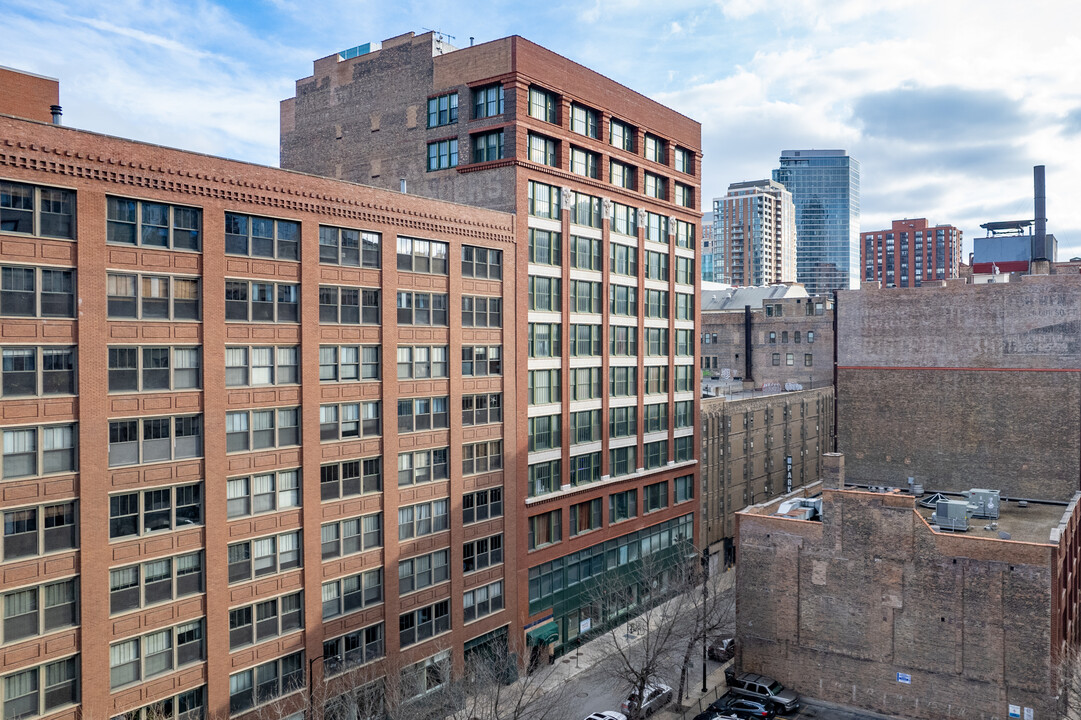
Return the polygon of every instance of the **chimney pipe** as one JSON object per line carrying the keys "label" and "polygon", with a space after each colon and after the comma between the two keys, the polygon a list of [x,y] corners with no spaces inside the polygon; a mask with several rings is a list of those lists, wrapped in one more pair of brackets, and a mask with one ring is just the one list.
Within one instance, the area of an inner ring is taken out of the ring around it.
{"label": "chimney pipe", "polygon": [[1052,260],[1052,254],[1048,246],[1046,235],[1046,206],[1045,165],[1036,165],[1033,170],[1034,184],[1034,201],[1035,223],[1032,253],[1032,260]]}
{"label": "chimney pipe", "polygon": [[400,178],[400,192],[404,194],[407,193],[407,178]]}
{"label": "chimney pipe", "polygon": [[474,36],[470,36],[470,46],[471,48],[474,44]]}
{"label": "chimney pipe", "polygon": [[61,125],[62,109],[60,105],[51,105],[50,110],[52,117],[52,123],[55,125]]}

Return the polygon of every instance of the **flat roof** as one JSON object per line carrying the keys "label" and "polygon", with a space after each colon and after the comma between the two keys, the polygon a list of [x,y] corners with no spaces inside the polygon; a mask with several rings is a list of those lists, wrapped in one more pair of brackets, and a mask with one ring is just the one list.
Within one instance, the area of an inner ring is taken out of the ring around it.
{"label": "flat roof", "polygon": [[[1034,502],[1028,502],[1028,507],[1020,508],[1015,500],[1002,501],[999,519],[969,518],[969,529],[965,532],[942,530],[934,530],[942,534],[953,534],[968,537],[1002,539],[1000,532],[1010,533],[1009,539],[1014,541],[1057,545],[1059,541],[1051,539],[1052,531],[1059,527],[1061,521],[1068,508],[1067,504]],[[926,508],[916,502],[916,509],[928,523],[932,525],[931,516],[934,512],[934,508]],[[950,494],[947,498],[953,500],[964,500],[963,496]],[[996,522],[997,527],[988,531],[984,528]]]}

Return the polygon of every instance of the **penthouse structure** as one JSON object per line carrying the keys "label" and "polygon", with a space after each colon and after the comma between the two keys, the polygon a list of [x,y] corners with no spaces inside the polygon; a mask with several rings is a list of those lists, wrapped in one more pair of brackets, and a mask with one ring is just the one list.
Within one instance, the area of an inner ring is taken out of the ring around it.
{"label": "penthouse structure", "polygon": [[880,282],[883,287],[920,287],[925,281],[959,278],[963,232],[952,225],[930,226],[925,218],[893,220],[890,229],[862,232],[861,255],[864,282]]}
{"label": "penthouse structure", "polygon": [[[515,523],[504,485],[505,444],[525,421],[524,395],[503,384],[524,361],[515,339],[527,334],[514,300],[526,294],[514,218],[506,214],[98,135],[0,114],[0,432],[2,439],[0,586],[5,614],[0,637],[0,707],[5,718],[122,718],[130,720],[284,716],[338,701],[381,703],[385,692],[405,704],[441,688],[469,649],[521,632],[513,599],[526,594],[513,568]],[[41,118],[35,98],[56,98],[55,81],[2,71],[3,112]]]}
{"label": "penthouse structure", "polygon": [[510,294],[503,315],[514,316],[518,333],[505,335],[505,361],[497,386],[521,402],[505,409],[501,451],[506,457],[496,485],[503,494],[505,558],[496,573],[517,578],[510,630],[523,628],[534,658],[571,647],[586,619],[596,629],[634,609],[639,589],[631,587],[628,605],[603,615],[588,600],[589,583],[629,557],[626,551],[655,536],[658,550],[670,552],[692,536],[697,467],[696,402],[698,387],[696,328],[699,248],[700,124],[577,64],[516,36],[458,50],[436,34],[408,34],[316,60],[312,76],[298,80],[295,96],[282,102],[281,160],[285,167],[514,213],[516,293]]}
{"label": "penthouse structure", "polygon": [[725,196],[714,200],[714,215],[717,219],[713,240],[720,248],[714,251],[714,276],[720,281],[739,286],[762,285],[796,281],[797,272],[795,208],[791,193],[780,183],[774,180],[731,183]]}

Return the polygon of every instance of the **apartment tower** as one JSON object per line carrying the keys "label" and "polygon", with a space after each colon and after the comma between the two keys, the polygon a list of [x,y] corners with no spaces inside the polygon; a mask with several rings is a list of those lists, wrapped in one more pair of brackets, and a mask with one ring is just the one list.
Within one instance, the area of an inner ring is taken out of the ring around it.
{"label": "apartment tower", "polygon": [[[503,562],[470,569],[461,579],[465,588],[515,577],[511,612],[501,620],[514,648],[527,644],[534,656],[571,649],[582,627],[598,628],[632,610],[638,599],[604,617],[590,607],[584,582],[628,561],[627,549],[646,544],[675,555],[682,540],[694,540],[694,496],[697,483],[697,350],[695,341],[700,225],[700,124],[517,35],[457,50],[436,34],[408,34],[315,60],[313,75],[297,81],[295,96],[282,102],[282,167],[515,213],[514,293],[509,293],[503,316],[514,317],[519,333],[481,331],[485,299],[479,290],[463,291],[463,337],[476,339],[450,361],[469,393],[498,393],[519,403],[505,407],[502,421],[463,432],[466,454],[477,458],[504,455],[501,469],[463,466],[460,484],[467,490],[486,488],[503,493],[504,518],[466,526],[457,544],[498,532],[505,548]],[[506,358],[499,372],[477,377],[477,359],[495,352]],[[467,626],[468,644],[491,629]],[[398,309],[408,311],[406,287],[398,289]]]}
{"label": "apartment tower", "polygon": [[862,233],[861,256],[864,273],[863,280],[867,282],[879,282],[885,287],[920,287],[923,281],[950,279],[959,277],[963,234],[961,230],[951,225],[930,226],[925,218],[893,220],[889,229]]}
{"label": "apartment tower", "polygon": [[[767,285],[796,281],[797,266],[795,212],[791,193],[780,183],[773,180],[731,183],[726,196],[714,200],[714,215],[718,219],[715,230],[715,242],[724,248],[714,255],[723,259],[722,281],[738,286]],[[719,272],[715,264],[715,276]]]}

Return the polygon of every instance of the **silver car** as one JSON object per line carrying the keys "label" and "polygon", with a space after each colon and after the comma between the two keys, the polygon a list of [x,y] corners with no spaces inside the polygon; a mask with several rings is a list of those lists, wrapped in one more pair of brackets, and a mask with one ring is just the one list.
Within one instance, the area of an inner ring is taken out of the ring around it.
{"label": "silver car", "polygon": [[651,715],[668,704],[673,696],[672,688],[662,683],[646,684],[644,691],[644,699],[640,699],[636,690],[632,691],[628,699],[624,701],[621,708],[624,713],[633,714],[637,710],[640,717]]}

